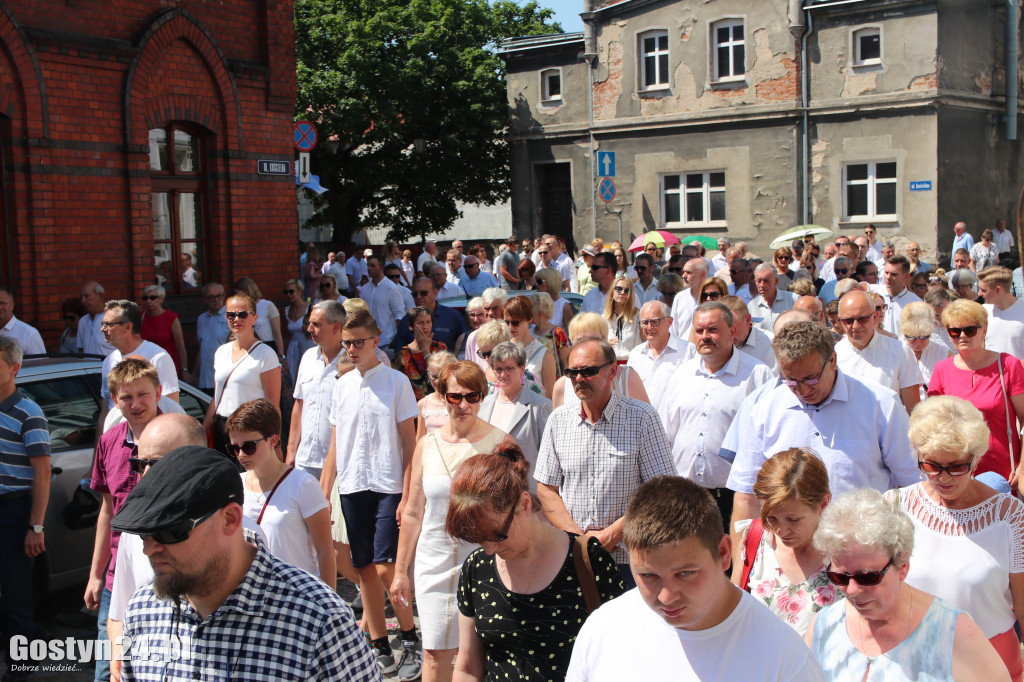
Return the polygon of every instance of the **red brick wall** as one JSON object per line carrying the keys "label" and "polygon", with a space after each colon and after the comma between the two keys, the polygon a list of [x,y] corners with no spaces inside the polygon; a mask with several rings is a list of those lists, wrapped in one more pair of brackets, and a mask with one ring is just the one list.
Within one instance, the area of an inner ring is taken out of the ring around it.
{"label": "red brick wall", "polygon": [[[209,180],[207,226],[212,236],[207,278],[229,283],[243,275],[252,276],[270,298],[297,269],[297,222],[294,183],[290,177],[258,176],[256,159],[293,159],[291,126],[295,95],[295,68],[292,4],[289,0],[221,0],[217,2],[157,0],[40,0],[16,5],[0,0],[0,131],[4,139],[6,231],[1,235],[3,284],[15,290],[17,316],[39,326],[49,347],[54,345],[63,326],[58,319],[59,302],[90,278],[103,283],[109,297],[137,298],[144,286],[154,281],[152,210],[150,196],[148,130],[178,120],[206,131]],[[185,313],[198,307],[194,294],[168,301],[168,307]]]}

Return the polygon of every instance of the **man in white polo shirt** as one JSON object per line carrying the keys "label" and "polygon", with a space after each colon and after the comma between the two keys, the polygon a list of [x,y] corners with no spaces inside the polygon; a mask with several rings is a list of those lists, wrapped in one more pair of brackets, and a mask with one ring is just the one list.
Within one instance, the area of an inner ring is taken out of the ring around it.
{"label": "man in white polo shirt", "polygon": [[80,292],[81,301],[86,309],[86,314],[79,319],[78,330],[76,339],[78,350],[86,354],[107,356],[115,349],[105,338],[101,328],[104,315],[104,289],[98,282],[90,281],[82,285]]}
{"label": "man in white polo shirt", "polygon": [[884,282],[871,286],[870,290],[880,294],[885,298],[886,308],[884,312],[883,328],[891,334],[899,336],[900,317],[902,308],[912,302],[918,302],[922,300],[907,287],[910,280],[910,261],[904,256],[891,256],[885,263],[883,276]]}
{"label": "man in white polo shirt", "polygon": [[999,352],[1004,352],[1024,361],[1024,302],[1016,298],[1012,293],[1012,271],[1002,266],[993,266],[978,272],[979,292],[986,302],[984,306],[988,314],[988,328],[986,336],[986,348]]}
{"label": "man in white polo shirt", "polygon": [[755,324],[766,331],[770,331],[773,327],[775,320],[781,313],[791,309],[798,297],[791,292],[778,288],[778,277],[774,266],[763,262],[755,270],[755,282],[759,295],[748,304],[748,309]]}
{"label": "man in white polo shirt", "polygon": [[14,308],[15,302],[12,292],[8,289],[0,287],[0,334],[11,336],[19,343],[25,355],[45,354],[46,350],[40,334],[34,327],[14,317]]}
{"label": "man in white polo shirt", "polygon": [[667,390],[670,386],[674,368],[693,355],[695,351],[692,344],[685,340],[679,340],[671,333],[672,319],[668,306],[660,301],[651,301],[644,304],[640,312],[640,327],[647,335],[647,340],[630,351],[627,365],[635,371],[640,378],[652,406],[660,412],[660,406]]}

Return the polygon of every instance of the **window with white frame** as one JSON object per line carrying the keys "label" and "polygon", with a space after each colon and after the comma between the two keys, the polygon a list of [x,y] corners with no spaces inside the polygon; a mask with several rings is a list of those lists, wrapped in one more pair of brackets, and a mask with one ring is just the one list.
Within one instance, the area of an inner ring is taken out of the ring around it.
{"label": "window with white frame", "polygon": [[857,30],[853,32],[854,65],[859,66],[865,66],[881,64],[881,39],[879,27],[871,27]]}
{"label": "window with white frame", "polygon": [[713,81],[724,82],[743,80],[745,76],[745,47],[744,24],[742,19],[727,19],[715,23],[712,27],[713,53]]}
{"label": "window with white frame", "polygon": [[644,32],[639,36],[640,56],[640,88],[644,90],[661,89],[669,86],[669,58],[668,35],[667,31],[661,30]]}
{"label": "window with white frame", "polygon": [[561,69],[548,69],[541,72],[542,102],[562,101]]}
{"label": "window with white frame", "polygon": [[721,171],[663,175],[662,180],[662,217],[664,225],[697,225],[724,224],[726,219],[725,208],[725,173]]}
{"label": "window with white frame", "polygon": [[895,220],[897,216],[897,162],[870,162],[847,164],[844,170],[845,199],[844,212],[846,220],[864,220],[887,219]]}

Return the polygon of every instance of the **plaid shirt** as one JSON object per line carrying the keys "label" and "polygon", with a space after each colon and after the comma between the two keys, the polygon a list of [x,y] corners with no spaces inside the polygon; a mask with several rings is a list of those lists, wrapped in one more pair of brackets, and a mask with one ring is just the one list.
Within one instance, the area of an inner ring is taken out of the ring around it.
{"label": "plaid shirt", "polygon": [[[553,412],[545,427],[534,475],[539,483],[557,487],[568,512],[584,532],[606,528],[624,515],[631,495],[642,482],[658,476],[676,474],[667,435],[655,409],[648,404],[613,392],[596,425],[591,423],[572,407],[564,406]],[[629,563],[626,551],[620,546],[611,552],[617,563]]]}
{"label": "plaid shirt", "polygon": [[[177,680],[203,680],[207,682],[226,680],[264,681],[313,680],[363,682],[380,682],[382,675],[349,606],[319,579],[276,558],[260,543],[253,561],[243,581],[217,610],[203,621],[184,598],[179,605],[156,597],[151,583],[137,590],[129,603],[124,620],[127,654],[122,674],[124,680],[170,681]],[[175,661],[159,655],[169,639],[183,642],[181,655]]]}

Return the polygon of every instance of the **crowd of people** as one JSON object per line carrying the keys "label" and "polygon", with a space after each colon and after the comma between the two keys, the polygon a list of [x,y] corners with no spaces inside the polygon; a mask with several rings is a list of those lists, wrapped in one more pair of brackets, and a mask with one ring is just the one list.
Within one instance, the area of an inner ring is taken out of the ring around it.
{"label": "crowd of people", "polygon": [[[1024,519],[1021,427],[1024,420],[1024,303],[1018,300],[1020,273],[1005,266],[1005,224],[969,246],[959,223],[950,272],[921,261],[920,246],[877,241],[876,227],[823,244],[803,238],[761,260],[723,237],[712,259],[700,243],[646,247],[631,260],[621,244],[587,244],[574,261],[558,237],[506,241],[490,261],[488,247],[455,241],[443,257],[431,241],[418,260],[391,243],[379,254],[304,253],[297,277],[285,281],[283,313],[245,276],[226,288],[206,282],[192,365],[162,287],[147,287],[140,300],[106,300],[98,282],[85,283],[60,345],[105,356],[92,488],[101,499],[85,606],[98,610],[98,639],[168,633],[189,638],[210,656],[158,666],[127,651],[123,661],[97,661],[96,679],[343,679],[458,680],[750,679],[1023,680],[1019,618],[1024,611]],[[48,454],[46,416],[13,385],[24,353],[39,352],[38,332],[14,318],[12,293],[0,290],[0,402],[1,514],[10,525],[2,595],[5,633],[31,632],[31,589],[18,589],[43,546]],[[201,425],[178,406],[179,380],[195,384],[213,397]],[[359,588],[351,604],[336,596],[339,576]],[[397,639],[389,636],[387,609],[398,623]],[[437,301],[460,296],[464,311]],[[562,293],[582,294],[578,312]]]}

